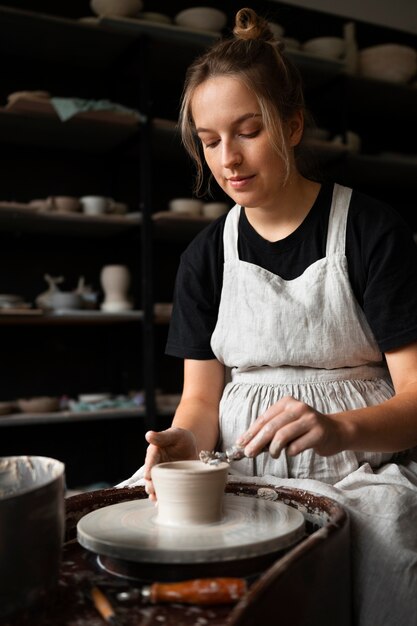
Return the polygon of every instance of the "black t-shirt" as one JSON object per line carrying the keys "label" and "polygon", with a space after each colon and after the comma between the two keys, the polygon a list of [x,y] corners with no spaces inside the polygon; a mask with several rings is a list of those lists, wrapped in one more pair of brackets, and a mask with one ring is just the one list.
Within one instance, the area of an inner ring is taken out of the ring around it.
{"label": "black t-shirt", "polygon": [[[357,300],[363,310],[382,352],[398,348],[417,339],[417,248],[409,228],[400,216],[389,206],[354,190],[351,197],[346,232],[346,254],[350,281]],[[173,302],[173,310],[165,353],[173,356],[192,359],[215,359],[209,341],[216,325],[222,286],[224,257],[223,252],[223,233],[226,216],[222,216],[201,231],[182,254],[176,280]],[[323,184],[315,203],[301,225],[285,239],[274,242],[266,241],[252,228],[242,207],[239,220],[238,251],[240,260],[255,264],[287,280],[291,280],[301,275],[307,267],[326,255],[326,241],[333,188],[333,184]]]}

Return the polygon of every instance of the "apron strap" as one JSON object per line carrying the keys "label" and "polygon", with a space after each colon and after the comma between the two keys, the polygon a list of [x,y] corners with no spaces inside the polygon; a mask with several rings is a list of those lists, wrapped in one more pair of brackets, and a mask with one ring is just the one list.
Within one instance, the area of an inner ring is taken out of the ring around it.
{"label": "apron strap", "polygon": [[223,236],[224,252],[224,262],[238,260],[238,229],[241,207],[237,204],[228,212],[225,223]]}
{"label": "apron strap", "polygon": [[352,189],[335,183],[333,192],[331,210],[330,210],[328,230],[326,246],[326,256],[337,254],[345,255],[346,233],[346,228],[348,212],[352,193]]}

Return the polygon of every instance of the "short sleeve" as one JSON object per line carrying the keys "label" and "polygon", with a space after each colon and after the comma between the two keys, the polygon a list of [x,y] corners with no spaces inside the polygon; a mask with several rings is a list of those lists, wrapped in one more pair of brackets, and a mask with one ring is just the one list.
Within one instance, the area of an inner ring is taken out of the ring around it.
{"label": "short sleeve", "polygon": [[359,248],[362,254],[357,266],[350,269],[352,283],[357,282],[359,273],[363,271],[363,301],[361,305],[381,351],[384,352],[398,348],[417,340],[417,248],[411,231],[400,215],[388,205],[372,199],[357,197],[356,207],[367,204],[367,211],[353,210],[353,225],[352,238],[361,241]]}
{"label": "short sleeve", "polygon": [[172,313],[165,352],[169,355],[184,358],[202,360],[216,358],[210,347],[210,342],[217,320],[221,292],[223,273],[223,236],[224,216],[201,232],[191,243],[181,256],[175,283]]}

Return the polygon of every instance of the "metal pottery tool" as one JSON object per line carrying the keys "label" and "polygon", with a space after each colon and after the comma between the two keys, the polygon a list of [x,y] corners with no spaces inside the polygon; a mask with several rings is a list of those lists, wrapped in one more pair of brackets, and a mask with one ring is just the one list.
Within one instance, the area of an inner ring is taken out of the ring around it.
{"label": "metal pottery tool", "polygon": [[[200,460],[205,463],[211,465],[216,465],[222,462],[226,462],[229,463],[233,461],[237,461],[245,458],[244,448],[236,445],[234,445],[222,452],[216,451],[208,451],[202,450],[199,455]],[[268,451],[269,445],[263,448],[262,452]]]}
{"label": "metal pottery tool", "polygon": [[173,602],[180,603],[201,605],[232,604],[237,602],[247,591],[247,584],[246,580],[242,578],[226,577],[218,578],[205,578],[166,583],[156,582],[142,587],[119,592],[116,597],[119,601],[127,603],[139,599],[152,603],[168,603]]}

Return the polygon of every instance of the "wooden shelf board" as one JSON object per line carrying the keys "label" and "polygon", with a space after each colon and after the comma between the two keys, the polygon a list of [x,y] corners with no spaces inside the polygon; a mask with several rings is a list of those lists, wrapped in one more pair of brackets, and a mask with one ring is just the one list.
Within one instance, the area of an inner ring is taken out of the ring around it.
{"label": "wooden shelf board", "polygon": [[47,313],[32,315],[10,314],[6,312],[0,312],[0,326],[29,325],[45,326],[60,325],[94,325],[127,324],[125,323],[139,322],[143,320],[143,312],[138,310],[128,311],[121,313],[110,313],[93,310],[70,311]]}
{"label": "wooden shelf board", "polygon": [[90,153],[97,153],[108,152],[119,148],[134,137],[139,131],[139,125],[135,123],[121,123],[115,119],[113,123],[101,119],[97,116],[81,113],[63,123],[56,114],[37,114],[32,112],[12,111],[2,107],[0,111],[0,140],[3,145],[24,146],[30,145],[45,149],[84,151]]}
{"label": "wooden shelf board", "polygon": [[127,53],[135,38],[133,34],[103,28],[92,28],[80,21],[41,13],[0,6],[0,37],[5,50],[11,55],[18,57],[26,56],[29,50],[32,58],[54,64],[58,62],[62,65],[78,66],[84,70],[89,69],[97,71],[105,71],[119,59]]}
{"label": "wooden shelf board", "polygon": [[0,427],[13,426],[24,426],[30,424],[63,423],[83,421],[92,421],[112,419],[132,419],[144,417],[144,410],[142,406],[136,409],[105,409],[94,411],[86,411],[80,412],[64,411],[49,413],[18,413],[6,416],[0,416]]}
{"label": "wooden shelf board", "polygon": [[80,213],[42,212],[36,210],[28,204],[0,201],[0,226],[2,230],[11,231],[44,232],[52,234],[102,236],[111,235],[137,229],[141,222],[141,215],[135,213],[133,217],[114,215],[93,216]]}

